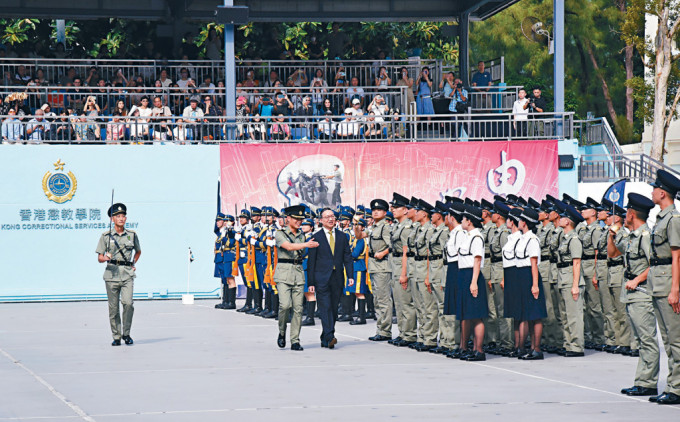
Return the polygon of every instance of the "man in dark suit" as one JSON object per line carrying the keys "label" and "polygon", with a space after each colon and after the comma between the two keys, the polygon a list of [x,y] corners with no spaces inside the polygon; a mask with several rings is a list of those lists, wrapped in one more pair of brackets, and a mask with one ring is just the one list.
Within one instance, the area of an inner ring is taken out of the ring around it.
{"label": "man in dark suit", "polygon": [[353,276],[353,263],[350,246],[347,236],[335,227],[335,216],[333,211],[329,209],[324,209],[321,214],[322,229],[318,231],[312,236],[312,240],[319,243],[319,248],[309,249],[308,264],[307,270],[308,274],[308,285],[310,294],[316,292],[317,304],[322,324],[321,346],[333,349],[337,341],[334,335],[339,301],[344,287],[344,273],[348,275],[350,287],[354,283]]}

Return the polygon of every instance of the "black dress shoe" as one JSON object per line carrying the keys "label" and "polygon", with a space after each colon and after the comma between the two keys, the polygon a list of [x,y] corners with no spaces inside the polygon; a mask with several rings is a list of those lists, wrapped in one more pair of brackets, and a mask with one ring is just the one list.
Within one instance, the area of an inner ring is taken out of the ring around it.
{"label": "black dress shoe", "polygon": [[398,337],[392,339],[387,342],[390,344],[395,344],[395,343],[400,341],[403,339],[399,336],[396,336]]}
{"label": "black dress shoe", "polygon": [[464,360],[468,361],[484,361],[486,360],[485,353],[475,352],[473,353]]}
{"label": "black dress shoe", "polygon": [[636,386],[631,387],[633,388],[625,389],[628,390],[624,393],[629,396],[654,396],[658,395],[658,391],[657,388],[651,388]]}
{"label": "black dress shoe", "polygon": [[286,344],[285,335],[283,335],[279,334],[277,341],[277,343],[278,347],[283,348],[285,348]]}
{"label": "black dress shoe", "polygon": [[291,346],[291,350],[296,351],[302,351],[304,350],[300,343],[293,343]]}
{"label": "black dress shoe", "polygon": [[467,350],[462,350],[459,356],[459,359],[462,360],[468,360],[466,359],[474,355],[475,352],[471,350],[465,349]]}
{"label": "black dress shoe", "polygon": [[631,349],[630,354],[627,356],[635,357],[639,357],[639,349]]}
{"label": "black dress shoe", "polygon": [[408,347],[412,349],[416,349],[423,346],[424,344],[421,342],[415,342],[408,346]]}
{"label": "black dress shoe", "polygon": [[419,352],[428,352],[433,349],[437,347],[433,345],[424,345],[415,349],[416,350]]}
{"label": "black dress shoe", "polygon": [[631,350],[632,349],[628,346],[622,346],[621,349],[621,354],[625,356],[630,356]]}
{"label": "black dress shoe", "polygon": [[675,405],[680,404],[680,396],[670,392],[668,393],[667,393],[663,396],[658,398],[657,400],[657,404],[664,405]]}
{"label": "black dress shoe", "polygon": [[543,360],[544,356],[542,352],[534,350],[532,350],[532,351],[524,355],[519,357],[519,359],[524,360]]}
{"label": "black dress shoe", "polygon": [[445,348],[438,346],[439,347],[435,347],[428,351],[431,353],[438,354],[440,354],[444,353],[443,351]]}
{"label": "black dress shoe", "polygon": [[253,315],[261,313],[263,311],[262,308],[258,307],[256,308],[252,308],[249,310],[245,312],[245,313],[249,315]]}
{"label": "black dress shoe", "polygon": [[556,350],[556,354],[558,354],[560,356],[565,356],[566,350],[567,349],[561,348],[560,348]]}
{"label": "black dress shoe", "polygon": [[243,307],[237,310],[237,312],[242,312],[240,313],[246,312],[252,309],[250,306],[246,305],[243,306]]}
{"label": "black dress shoe", "polygon": [[388,341],[392,338],[391,337],[379,335],[376,335],[368,338],[371,341],[379,341],[377,342],[384,341]]}
{"label": "black dress shoe", "polygon": [[110,344],[113,346],[119,346],[121,345],[121,341],[120,339],[116,339]]}
{"label": "black dress shoe", "polygon": [[253,313],[252,315],[257,316],[261,316],[270,312],[270,309],[266,308],[262,309],[258,312]]}
{"label": "black dress shoe", "polygon": [[371,311],[366,313],[366,318],[369,319],[377,320],[377,317],[375,313]]}
{"label": "black dress shoe", "polygon": [[277,317],[278,315],[278,313],[272,310],[272,311],[269,312],[265,314],[261,314],[262,318],[267,319],[272,319]]}
{"label": "black dress shoe", "polygon": [[362,318],[360,318],[356,317],[358,318],[353,318],[349,323],[349,325],[366,325],[366,320]]}
{"label": "black dress shoe", "polygon": [[315,321],[313,318],[307,317],[301,322],[301,326],[313,326],[315,325]]}
{"label": "black dress shoe", "polygon": [[594,348],[595,344],[589,341],[586,341],[584,344],[585,349],[589,349],[589,350]]}
{"label": "black dress shoe", "polygon": [[657,402],[659,398],[663,397],[667,394],[665,393],[663,393],[661,394],[649,397],[648,400],[655,403]]}
{"label": "black dress shoe", "polygon": [[447,358],[457,359],[460,358],[461,350],[458,348],[454,349],[453,349],[449,352],[446,355]]}
{"label": "black dress shoe", "polygon": [[352,321],[352,317],[349,315],[345,314],[341,316],[336,320],[339,322],[347,322]]}
{"label": "black dress shoe", "polygon": [[226,305],[226,303],[222,302],[223,303],[216,304],[214,307],[214,308],[219,309],[225,309]]}
{"label": "black dress shoe", "polygon": [[134,343],[132,338],[128,335],[129,336],[122,336],[122,338],[124,341],[126,345],[132,345]]}
{"label": "black dress shoe", "polygon": [[336,339],[335,337],[331,339],[327,347],[330,349],[334,349],[334,348],[337,343],[337,337]]}
{"label": "black dress shoe", "polygon": [[584,356],[584,352],[566,351],[565,352],[564,357],[582,357]]}
{"label": "black dress shoe", "polygon": [[622,354],[623,349],[624,348],[620,346],[616,346],[612,351],[611,353],[616,354]]}
{"label": "black dress shoe", "polygon": [[547,346],[544,350],[548,353],[555,354],[558,349],[557,347],[553,346]]}
{"label": "black dress shoe", "polygon": [[516,358],[521,356],[525,354],[519,349],[514,349],[510,351],[504,356],[511,358]]}

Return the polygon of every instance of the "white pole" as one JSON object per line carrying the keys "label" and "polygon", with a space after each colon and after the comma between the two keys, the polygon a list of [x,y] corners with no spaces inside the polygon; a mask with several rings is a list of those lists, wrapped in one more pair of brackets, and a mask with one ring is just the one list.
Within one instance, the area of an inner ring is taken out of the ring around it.
{"label": "white pole", "polygon": [[189,257],[188,262],[187,281],[187,286],[186,293],[189,294],[190,288],[190,271],[191,259],[192,251],[191,253],[191,249],[189,246]]}
{"label": "white pole", "polygon": [[190,290],[190,267],[192,260],[192,252],[190,246],[189,248],[188,264],[187,271],[187,285],[186,294],[182,295],[182,303],[185,304],[189,305],[194,303],[194,298],[192,294],[189,294]]}

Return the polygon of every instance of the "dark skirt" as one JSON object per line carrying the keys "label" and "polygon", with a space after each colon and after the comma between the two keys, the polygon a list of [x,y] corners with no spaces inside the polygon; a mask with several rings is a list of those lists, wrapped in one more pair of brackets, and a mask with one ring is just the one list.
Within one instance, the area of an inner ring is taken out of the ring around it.
{"label": "dark skirt", "polygon": [[486,281],[480,270],[477,282],[478,288],[478,293],[477,297],[473,297],[470,291],[470,287],[472,278],[473,268],[459,268],[457,282],[456,306],[455,313],[457,320],[467,320],[488,318],[487,290]]}
{"label": "dark skirt", "polygon": [[368,275],[367,271],[354,271],[354,285],[349,287],[346,280],[343,294],[347,295],[354,294],[366,294],[370,292],[368,281]]}
{"label": "dark skirt", "polygon": [[214,270],[214,277],[218,278],[222,278],[223,276],[223,263],[219,262],[221,263],[215,263]]}
{"label": "dark skirt", "polygon": [[536,299],[531,292],[533,281],[530,265],[526,267],[518,267],[516,270],[516,279],[518,283],[520,301],[521,307],[517,319],[520,321],[532,321],[542,319],[547,317],[547,310],[541,277],[539,273],[538,288],[540,293]]}
{"label": "dark skirt", "polygon": [[521,290],[519,287],[517,273],[517,267],[511,266],[503,269],[504,273],[503,301],[503,317],[508,318],[519,319],[521,308]]}
{"label": "dark skirt", "polygon": [[458,263],[456,260],[455,262],[447,263],[447,268],[445,289],[444,298],[444,315],[455,315],[456,299],[457,282],[458,272]]}

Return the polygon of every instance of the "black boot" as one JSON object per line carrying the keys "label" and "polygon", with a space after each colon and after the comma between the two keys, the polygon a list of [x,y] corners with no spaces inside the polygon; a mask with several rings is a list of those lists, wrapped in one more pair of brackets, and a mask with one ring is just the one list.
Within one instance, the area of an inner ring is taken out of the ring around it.
{"label": "black boot", "polygon": [[358,317],[353,319],[350,323],[350,325],[365,325],[366,323],[365,315],[366,313],[366,300],[364,299],[358,299],[358,308],[359,308],[358,312],[359,316]]}
{"label": "black boot", "polygon": [[314,301],[308,301],[307,304],[306,308],[307,312],[307,317],[302,321],[301,325],[304,326],[314,326],[315,324],[314,315],[316,302]]}
{"label": "black boot", "polygon": [[271,305],[270,307],[270,311],[262,314],[262,317],[268,319],[276,318],[278,315],[279,300],[278,295],[272,292],[270,296],[270,301]]}
{"label": "black boot", "polygon": [[253,300],[254,302],[252,308],[248,311],[245,313],[251,315],[262,312],[262,289],[254,289],[253,292]]}
{"label": "black boot", "polygon": [[365,295],[366,297],[366,303],[367,311],[366,318],[372,319],[375,320],[377,319],[375,312],[373,298],[373,294],[369,292]]}
{"label": "black boot", "polygon": [[342,314],[338,317],[337,322],[345,322],[352,321],[351,312],[352,312],[351,305],[351,295],[344,295],[341,297],[342,307]]}
{"label": "black boot", "polygon": [[243,307],[237,310],[237,312],[246,312],[252,309],[253,293],[253,288],[249,287],[248,286],[247,290],[245,303]]}
{"label": "black boot", "polygon": [[256,316],[262,316],[267,313],[270,312],[271,308],[271,292],[272,291],[268,290],[264,293],[264,307],[261,312],[254,314]]}
{"label": "black boot", "polygon": [[216,310],[217,309],[226,309],[226,305],[228,304],[228,285],[226,284],[222,284],[222,299],[221,303],[215,305]]}
{"label": "black boot", "polygon": [[233,287],[228,289],[228,301],[224,309],[226,309],[231,310],[236,309],[236,302],[235,304],[237,287]]}

